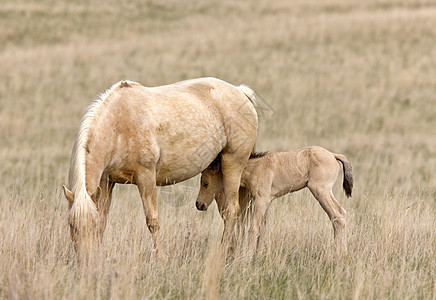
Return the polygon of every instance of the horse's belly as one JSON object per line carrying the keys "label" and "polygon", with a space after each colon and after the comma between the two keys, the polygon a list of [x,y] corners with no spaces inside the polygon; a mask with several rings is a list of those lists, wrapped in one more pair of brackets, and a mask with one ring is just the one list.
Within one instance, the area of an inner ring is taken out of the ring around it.
{"label": "horse's belly", "polygon": [[225,144],[225,140],[224,133],[219,131],[207,133],[195,133],[191,132],[171,142],[165,143],[161,143],[160,148],[160,157],[157,166],[157,185],[167,185],[183,181],[195,176],[204,170],[216,157],[221,151]]}
{"label": "horse's belly", "polygon": [[133,171],[125,170],[114,170],[112,171],[106,171],[109,176],[110,180],[115,183],[127,184],[136,183],[135,180],[134,172]]}

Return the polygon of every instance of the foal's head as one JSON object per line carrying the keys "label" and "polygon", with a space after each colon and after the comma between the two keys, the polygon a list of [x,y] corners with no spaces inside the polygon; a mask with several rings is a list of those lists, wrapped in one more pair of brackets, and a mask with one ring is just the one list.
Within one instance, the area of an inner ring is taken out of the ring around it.
{"label": "foal's head", "polygon": [[[222,192],[224,187],[223,182],[223,178],[221,166],[220,154],[215,159],[201,174],[200,188],[198,196],[196,202],[196,206],[198,210],[205,211],[209,206],[214,199],[217,200],[218,207],[222,206],[225,200],[223,197],[219,197]],[[245,199],[240,200],[240,205],[246,207],[247,203],[248,195],[248,190],[240,187],[240,196],[242,192]],[[264,152],[255,152],[251,153],[249,159],[255,159],[263,157],[269,153],[266,151]]]}
{"label": "foal's head", "polygon": [[204,170],[201,174],[200,187],[199,193],[196,202],[196,206],[198,210],[205,211],[209,206],[213,200],[218,198],[218,195],[222,192],[223,186],[223,178],[221,170],[221,166],[219,158],[218,158],[213,161],[209,167]]}

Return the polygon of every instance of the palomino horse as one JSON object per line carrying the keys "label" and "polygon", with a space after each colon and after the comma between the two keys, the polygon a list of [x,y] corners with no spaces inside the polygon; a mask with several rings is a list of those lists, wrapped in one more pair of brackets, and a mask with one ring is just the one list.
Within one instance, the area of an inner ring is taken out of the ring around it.
{"label": "palomino horse", "polygon": [[111,195],[115,183],[129,183],[137,185],[141,197],[147,225],[152,235],[156,253],[160,247],[158,232],[159,226],[156,198],[156,186],[170,185],[190,178],[200,173],[221,153],[223,188],[226,199],[224,238],[229,241],[239,209],[238,195],[241,173],[254,147],[257,130],[257,115],[255,109],[255,93],[245,85],[237,87],[215,78],[204,78],[185,81],[169,85],[149,88],[134,82],[124,81],[115,84],[88,107],[87,111],[83,118],[71,155],[68,188],[64,186],[64,192],[69,204],[69,221],[72,239],[78,252],[90,245],[90,241],[101,239],[105,229],[107,216],[111,202]]}
{"label": "palomino horse", "polygon": [[[267,212],[271,201],[286,194],[308,187],[311,192],[318,201],[332,222],[335,239],[339,251],[346,251],[346,211],[340,205],[333,195],[332,190],[339,173],[339,160],[342,164],[344,173],[343,187],[347,196],[351,197],[353,185],[352,167],[345,155],[332,153],[321,147],[314,146],[289,152],[277,152],[253,154],[250,158],[242,174],[239,194],[240,208],[240,214],[244,215],[250,204],[254,200],[254,209],[252,221],[249,231],[249,246],[251,251],[255,250],[258,246],[260,236],[265,226]],[[216,199],[220,214],[225,210],[225,196],[223,189],[223,178],[220,172],[221,164],[218,157],[210,166],[202,172],[200,190],[195,206],[201,210],[206,210],[212,201]]]}

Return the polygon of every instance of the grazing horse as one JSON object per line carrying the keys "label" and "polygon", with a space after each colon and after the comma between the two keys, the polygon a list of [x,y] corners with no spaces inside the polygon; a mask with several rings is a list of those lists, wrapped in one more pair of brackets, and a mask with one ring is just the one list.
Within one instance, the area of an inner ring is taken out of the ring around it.
{"label": "grazing horse", "polygon": [[[252,221],[249,231],[249,246],[251,251],[257,249],[261,233],[265,226],[267,212],[271,201],[286,194],[308,187],[311,192],[318,201],[332,222],[336,244],[340,251],[346,250],[346,211],[340,205],[333,195],[332,190],[339,173],[339,160],[342,164],[344,173],[343,187],[347,196],[351,197],[353,185],[352,167],[345,155],[332,153],[318,145],[289,152],[277,152],[252,154],[242,174],[239,194],[240,208],[240,215],[244,215],[250,204],[254,201],[254,209]],[[219,212],[223,212],[225,201],[225,195],[223,191],[223,178],[220,172],[221,164],[218,156],[210,166],[202,172],[200,189],[196,203],[197,207],[201,210],[206,210],[212,201],[216,199]]]}
{"label": "grazing horse", "polygon": [[64,193],[69,203],[69,223],[73,243],[79,254],[91,246],[94,240],[101,240],[106,224],[107,215],[110,207],[112,191],[116,183],[137,185],[141,198],[148,228],[152,235],[156,252],[160,250],[158,213],[156,198],[156,186],[170,185],[190,178],[200,173],[221,153],[223,191],[226,196],[226,201],[224,237],[229,242],[239,209],[238,195],[241,173],[254,147],[258,121],[255,109],[255,93],[244,85],[237,87],[215,78],[202,78],[184,81],[164,86],[146,87],[132,81],[122,81],[115,84],[88,107],[75,140],[71,156],[68,187],[64,186]]}

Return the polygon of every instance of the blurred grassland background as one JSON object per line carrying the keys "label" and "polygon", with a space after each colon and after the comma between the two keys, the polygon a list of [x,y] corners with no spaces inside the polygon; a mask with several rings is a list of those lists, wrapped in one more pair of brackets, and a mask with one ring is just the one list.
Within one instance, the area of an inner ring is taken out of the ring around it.
{"label": "blurred grassland background", "polygon": [[[301,298],[349,298],[435,299],[436,199],[436,0],[396,1],[392,0],[258,1],[28,1],[0,2],[0,298],[115,298]],[[254,263],[248,264],[237,257],[223,266],[215,266],[214,249],[222,231],[222,223],[214,204],[205,214],[196,210],[194,205],[199,178],[159,190],[159,208],[163,245],[169,260],[155,260],[137,189],[133,186],[117,186],[104,239],[104,248],[96,265],[88,269],[79,269],[74,262],[67,224],[67,203],[61,194],[61,185],[66,183],[72,144],[86,106],[102,92],[121,79],[130,79],[148,86],[160,85],[202,76],[214,76],[235,84],[246,84],[258,92],[268,104],[268,112],[261,114],[257,150],[284,151],[311,145],[320,145],[332,151],[345,154],[352,162],[355,179],[354,197],[346,200],[339,183],[335,188],[335,195],[349,213],[349,253],[340,259],[334,255],[332,228],[326,215],[310,193],[303,191],[276,200],[271,207],[263,253]]]}

